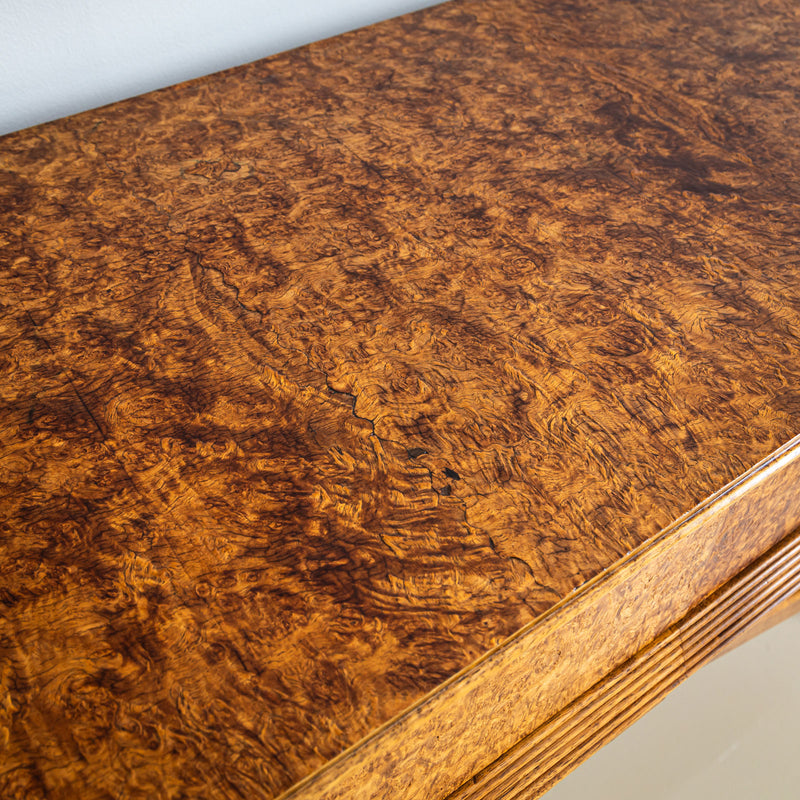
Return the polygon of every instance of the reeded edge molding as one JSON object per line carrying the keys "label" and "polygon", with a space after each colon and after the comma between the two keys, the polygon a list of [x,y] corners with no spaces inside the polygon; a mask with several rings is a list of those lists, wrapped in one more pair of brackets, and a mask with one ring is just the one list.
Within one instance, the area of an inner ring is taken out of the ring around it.
{"label": "reeded edge molding", "polygon": [[779,624],[792,616],[800,615],[800,590],[782,600],[735,637],[729,641],[714,653],[714,659],[735,649]]}
{"label": "reeded edge molding", "polygon": [[614,670],[663,635],[701,601],[740,572],[800,525],[800,439],[799,435],[566,597],[545,613],[312,774],[280,795],[280,800],[335,800],[339,798],[429,800],[448,796],[565,709],[599,682],[613,681]]}
{"label": "reeded edge molding", "polygon": [[658,638],[558,714],[448,796],[447,800],[531,800],[542,795],[570,771],[652,708],[673,688],[786,599],[794,595],[800,587],[800,533],[798,529],[750,567],[716,592]]}

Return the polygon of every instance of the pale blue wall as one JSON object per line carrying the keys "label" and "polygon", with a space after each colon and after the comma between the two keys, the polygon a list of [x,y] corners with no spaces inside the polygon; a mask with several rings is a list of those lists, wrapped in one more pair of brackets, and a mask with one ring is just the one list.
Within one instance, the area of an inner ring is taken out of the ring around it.
{"label": "pale blue wall", "polygon": [[0,134],[94,107],[242,63],[433,4],[433,0],[237,0],[0,0]]}

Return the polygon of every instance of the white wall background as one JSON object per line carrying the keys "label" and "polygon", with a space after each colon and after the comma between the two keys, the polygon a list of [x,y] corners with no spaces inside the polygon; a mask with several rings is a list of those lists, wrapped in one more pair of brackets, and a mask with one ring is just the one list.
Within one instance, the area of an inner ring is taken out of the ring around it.
{"label": "white wall background", "polygon": [[0,0],[0,134],[6,133],[230,67],[433,4],[438,0],[237,0]]}

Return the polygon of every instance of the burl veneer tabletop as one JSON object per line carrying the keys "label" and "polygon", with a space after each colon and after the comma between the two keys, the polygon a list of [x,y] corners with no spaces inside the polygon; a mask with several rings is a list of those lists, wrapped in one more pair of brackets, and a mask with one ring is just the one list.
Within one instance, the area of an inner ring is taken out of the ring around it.
{"label": "burl veneer tabletop", "polygon": [[[442,683],[565,599],[800,432],[800,108],[800,16],[795,2],[456,1],[219,74],[0,138],[2,327],[0,662],[0,796],[275,798],[391,719],[421,713]],[[391,748],[371,763],[376,782],[344,796],[432,797],[452,791],[486,760],[457,767],[438,737],[397,742],[436,785],[420,791],[396,778]],[[483,707],[484,742],[505,712]],[[499,734],[492,758],[514,741]]]}

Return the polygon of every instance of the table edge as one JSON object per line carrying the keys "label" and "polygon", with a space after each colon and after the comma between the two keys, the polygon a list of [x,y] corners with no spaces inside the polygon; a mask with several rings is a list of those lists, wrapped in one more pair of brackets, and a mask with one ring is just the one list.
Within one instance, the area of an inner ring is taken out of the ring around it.
{"label": "table edge", "polygon": [[336,798],[428,800],[447,797],[594,686],[609,678],[615,669],[655,641],[716,590],[740,573],[800,525],[800,439],[798,435],[507,639],[385,724],[280,795],[279,800],[332,800]]}

